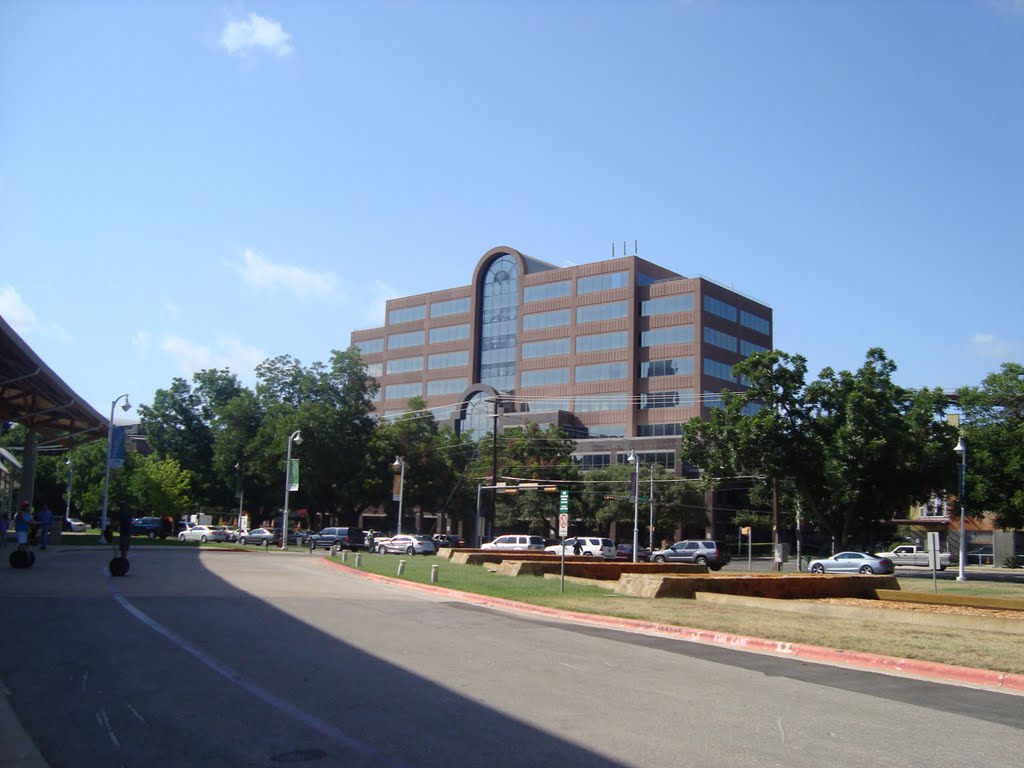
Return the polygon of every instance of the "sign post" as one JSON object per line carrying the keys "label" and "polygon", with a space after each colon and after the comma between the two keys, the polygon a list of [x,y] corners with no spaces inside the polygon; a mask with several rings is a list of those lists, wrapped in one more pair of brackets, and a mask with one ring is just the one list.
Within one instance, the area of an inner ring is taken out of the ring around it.
{"label": "sign post", "polygon": [[568,532],[569,519],[568,508],[568,491],[563,489],[560,493],[559,515],[558,522],[559,529],[558,531],[561,541],[560,589],[560,592],[564,593],[564,572],[565,550],[565,538]]}

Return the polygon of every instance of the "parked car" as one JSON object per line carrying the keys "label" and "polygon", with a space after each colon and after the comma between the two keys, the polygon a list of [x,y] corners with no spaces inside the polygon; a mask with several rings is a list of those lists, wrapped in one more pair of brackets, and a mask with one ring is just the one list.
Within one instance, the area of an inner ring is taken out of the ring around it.
{"label": "parked car", "polygon": [[869,553],[852,551],[844,551],[830,557],[814,560],[809,563],[809,570],[813,573],[850,573],[873,574],[891,574],[895,572],[895,567],[893,561],[886,557],[880,557]]}
{"label": "parked car", "polygon": [[486,549],[524,551],[528,550],[543,551],[545,546],[544,538],[534,535],[502,535],[490,542],[483,543],[480,549]]}
{"label": "parked car", "polygon": [[222,542],[227,540],[227,536],[226,531],[212,526],[202,525],[195,525],[190,529],[179,534],[178,539],[183,542],[188,541],[198,541],[202,543],[209,541],[215,541]]}
{"label": "parked car", "polygon": [[360,528],[348,527],[330,527],[322,529],[318,534],[313,534],[306,540],[310,551],[319,548],[329,549],[336,545],[341,549],[346,549],[352,551],[366,549],[367,545],[364,531]]}
{"label": "parked car", "polygon": [[[595,537],[573,537],[564,540],[564,554],[569,557],[577,554],[577,543],[579,547],[579,556],[599,557],[610,560],[616,558],[616,548],[611,539]],[[544,548],[545,552],[563,555],[563,544],[555,544]]]}
{"label": "parked car", "polygon": [[673,562],[691,563],[701,565],[706,565],[711,570],[716,571],[720,569],[731,561],[731,556],[719,542],[712,540],[684,540],[676,543],[667,549],[657,550],[651,553],[651,560],[658,563]]}
{"label": "parked car", "polygon": [[[633,549],[632,544],[625,543],[621,543],[616,546],[616,560],[633,561]],[[651,558],[651,551],[648,547],[639,546],[637,554],[637,560],[641,562],[648,562]]]}
{"label": "parked car", "polygon": [[131,531],[133,535],[143,535],[152,539],[157,537],[164,538],[168,535],[166,528],[160,517],[142,517],[133,519]]}
{"label": "parked car", "polygon": [[64,519],[64,530],[71,532],[78,533],[85,532],[87,529],[87,525],[79,519],[69,517]]}
{"label": "parked car", "polygon": [[258,528],[250,531],[242,531],[239,536],[239,542],[244,545],[251,544],[267,544],[275,542],[275,535],[273,531],[265,528]]}
{"label": "parked car", "polygon": [[454,548],[457,547],[466,547],[466,542],[464,538],[460,536],[452,534],[434,534],[432,538],[439,548],[444,547]]}
{"label": "parked car", "polygon": [[402,553],[410,555],[419,554],[436,554],[437,548],[435,542],[426,536],[418,535],[408,535],[404,534],[378,541],[376,545],[378,554],[397,553]]}

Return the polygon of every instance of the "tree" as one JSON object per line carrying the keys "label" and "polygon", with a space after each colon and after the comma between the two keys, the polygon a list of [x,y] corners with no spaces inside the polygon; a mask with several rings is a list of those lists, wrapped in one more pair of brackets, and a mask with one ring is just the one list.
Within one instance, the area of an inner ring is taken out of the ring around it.
{"label": "tree", "polygon": [[175,459],[171,458],[162,459],[154,455],[137,455],[134,460],[131,476],[128,483],[135,502],[150,515],[160,517],[179,517],[188,506],[190,479],[187,471],[183,470]]}
{"label": "tree", "polygon": [[967,475],[965,481],[965,506],[969,513],[979,515],[985,510],[994,513],[997,526],[1006,529],[1024,529],[1024,365],[1004,362],[999,371],[988,375],[979,387],[964,387],[958,393],[960,406],[963,410],[963,434],[967,450]]}

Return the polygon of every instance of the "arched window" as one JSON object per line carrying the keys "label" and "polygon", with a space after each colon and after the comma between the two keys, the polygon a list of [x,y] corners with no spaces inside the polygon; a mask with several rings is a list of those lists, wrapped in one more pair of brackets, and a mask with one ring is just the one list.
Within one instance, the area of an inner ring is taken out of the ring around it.
{"label": "arched window", "polygon": [[487,384],[502,392],[510,393],[514,391],[516,380],[516,339],[518,312],[519,274],[515,259],[507,254],[502,254],[491,263],[483,278],[480,322],[479,383]]}

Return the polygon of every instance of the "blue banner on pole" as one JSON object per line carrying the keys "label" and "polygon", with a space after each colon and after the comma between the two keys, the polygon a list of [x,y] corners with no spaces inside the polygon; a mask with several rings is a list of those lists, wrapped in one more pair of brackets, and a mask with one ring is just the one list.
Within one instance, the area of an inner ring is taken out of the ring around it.
{"label": "blue banner on pole", "polygon": [[109,466],[112,468],[122,468],[124,463],[125,453],[125,427],[115,427],[112,432],[110,438],[111,442],[110,449],[110,457]]}

